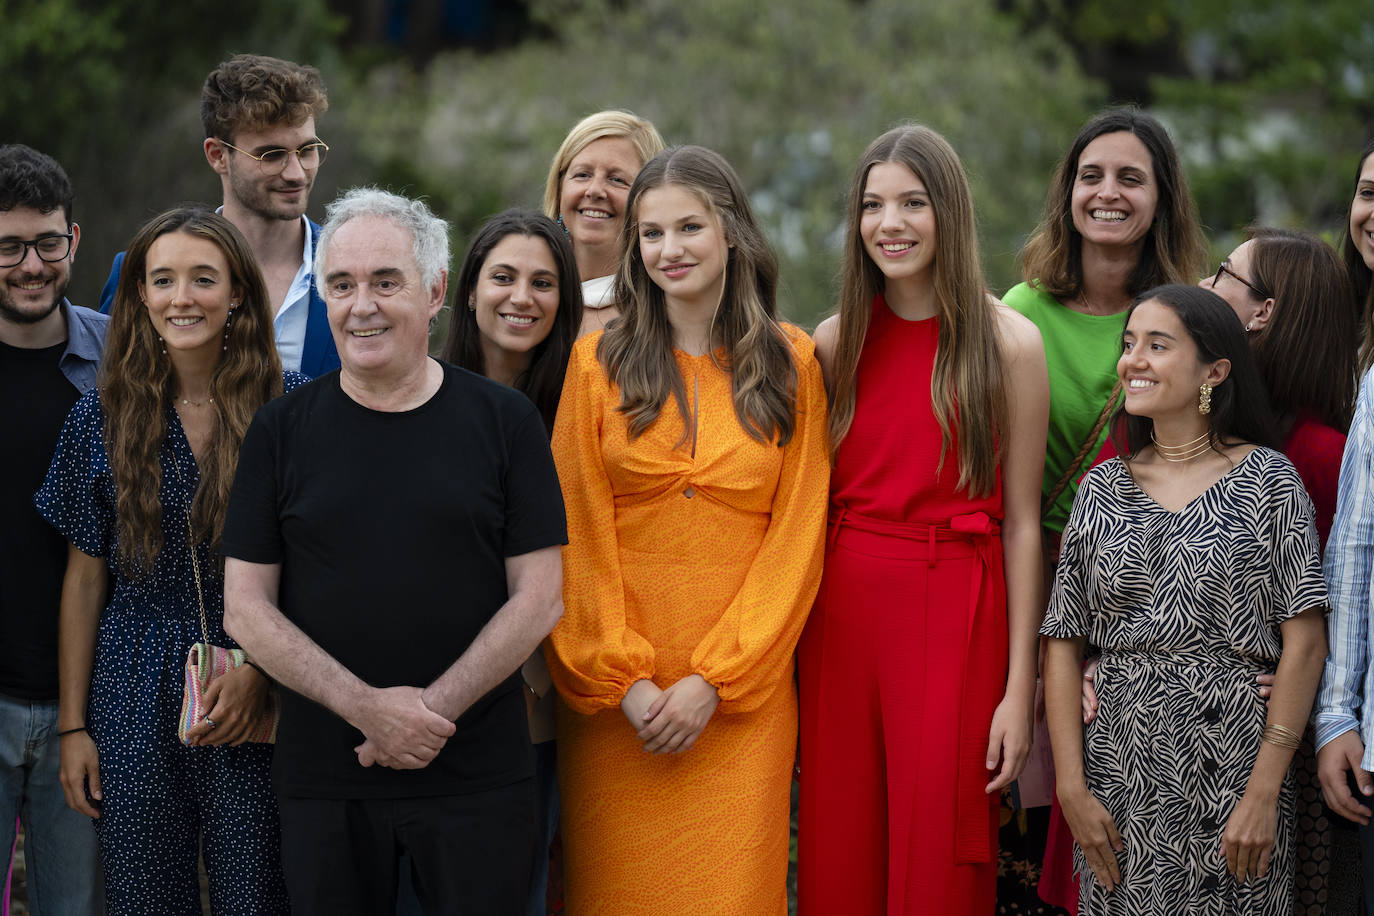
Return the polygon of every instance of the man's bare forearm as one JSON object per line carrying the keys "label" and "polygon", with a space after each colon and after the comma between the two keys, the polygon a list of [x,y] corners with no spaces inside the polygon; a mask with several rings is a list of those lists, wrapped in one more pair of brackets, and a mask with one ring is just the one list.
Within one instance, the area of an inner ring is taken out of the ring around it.
{"label": "man's bare forearm", "polygon": [[447,670],[424,690],[422,697],[427,706],[447,719],[454,720],[521,666],[557,623],[562,614],[561,585],[561,547],[551,547],[507,560],[510,597],[478,634],[471,644]]}
{"label": "man's bare forearm", "polygon": [[261,570],[246,562],[227,558],[225,577],[225,629],[244,649],[253,660],[284,686],[328,708],[357,726],[358,712],[372,688],[326,652],[283,614],[275,602],[275,583],[263,583]]}

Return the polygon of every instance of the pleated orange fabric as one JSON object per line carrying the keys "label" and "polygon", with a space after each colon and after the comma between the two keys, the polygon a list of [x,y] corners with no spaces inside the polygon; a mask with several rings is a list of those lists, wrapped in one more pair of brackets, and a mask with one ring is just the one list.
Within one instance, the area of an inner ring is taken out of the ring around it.
{"label": "pleated orange fabric", "polygon": [[[785,325],[799,374],[794,438],[783,448],[748,437],[733,410],[729,376],[708,356],[675,355],[697,423],[687,429],[671,399],[646,433],[631,441],[619,398],[594,355],[599,334],[578,341],[569,366],[552,443],[568,512],[569,543],[564,552],[564,616],[545,647],[559,697],[559,765],[569,914],[675,914],[781,916],[786,913],[789,788],[798,732],[793,653],[821,577],[829,467],[825,442],[825,396],[811,341],[801,330]],[[721,703],[694,746],[682,754],[649,756],[618,706],[630,685],[643,678],[665,688],[695,672],[719,689]]]}

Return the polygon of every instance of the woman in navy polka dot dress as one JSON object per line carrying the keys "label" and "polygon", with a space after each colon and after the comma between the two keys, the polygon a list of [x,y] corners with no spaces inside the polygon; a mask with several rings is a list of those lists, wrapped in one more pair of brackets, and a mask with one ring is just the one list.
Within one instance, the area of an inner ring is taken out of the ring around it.
{"label": "woman in navy polka dot dress", "polygon": [[278,814],[269,779],[272,745],[244,742],[266,710],[270,685],[257,669],[245,665],[219,679],[207,695],[207,715],[188,732],[188,746],[177,738],[185,661],[189,647],[202,639],[195,556],[211,643],[235,646],[222,630],[223,590],[218,544],[240,441],[257,406],[305,380],[292,372],[283,379],[264,282],[245,240],[228,221],[206,210],[179,208],[147,223],[131,243],[114,302],[99,387],[78,401],[67,420],[46,481],[34,500],[40,513],[71,542],[61,604],[61,769],[68,805],[96,819],[110,914],[200,914],[197,857],[202,843],[214,915],[288,913],[280,863]]}

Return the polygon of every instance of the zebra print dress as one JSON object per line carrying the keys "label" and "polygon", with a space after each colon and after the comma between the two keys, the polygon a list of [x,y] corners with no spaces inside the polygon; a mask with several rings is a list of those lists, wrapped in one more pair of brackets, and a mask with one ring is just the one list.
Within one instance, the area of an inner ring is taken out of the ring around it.
{"label": "zebra print dress", "polygon": [[1233,469],[1177,513],[1164,510],[1137,486],[1122,461],[1114,458],[1091,471],[1078,492],[1064,536],[1053,594],[1040,632],[1054,638],[1083,637],[1103,654],[1096,682],[1100,703],[1097,719],[1084,731],[1085,772],[1090,791],[1109,809],[1123,837],[1122,884],[1109,894],[1097,883],[1078,848],[1074,866],[1080,877],[1082,914],[1290,914],[1292,900],[1294,787],[1291,771],[1282,788],[1276,845],[1267,877],[1240,884],[1226,871],[1220,840],[1228,818],[1244,791],[1259,745],[1266,712],[1254,675],[1275,670],[1281,651],[1280,622],[1307,609],[1327,604],[1310,501],[1294,468],[1279,452],[1259,447],[1238,461]]}

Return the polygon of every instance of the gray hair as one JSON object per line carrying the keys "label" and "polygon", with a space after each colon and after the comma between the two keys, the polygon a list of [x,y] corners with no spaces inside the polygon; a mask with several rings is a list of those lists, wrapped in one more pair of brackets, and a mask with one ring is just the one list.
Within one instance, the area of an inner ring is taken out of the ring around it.
{"label": "gray hair", "polygon": [[325,295],[324,266],[326,252],[334,234],[343,225],[354,218],[367,217],[384,218],[411,232],[413,240],[413,254],[426,289],[432,288],[450,264],[448,223],[435,215],[423,201],[410,199],[373,187],[351,188],[326,207],[326,220],[317,243],[313,268],[316,286],[321,295]]}

